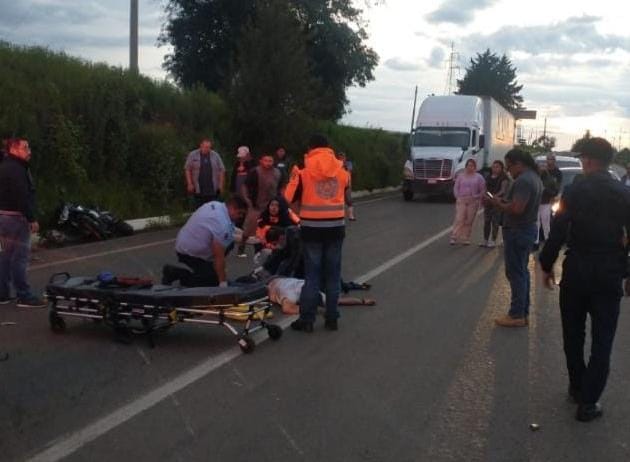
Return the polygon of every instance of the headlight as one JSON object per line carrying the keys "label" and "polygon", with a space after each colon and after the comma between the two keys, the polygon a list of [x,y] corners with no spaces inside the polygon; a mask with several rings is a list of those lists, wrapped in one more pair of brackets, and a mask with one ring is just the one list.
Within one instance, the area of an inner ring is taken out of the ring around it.
{"label": "headlight", "polygon": [[551,206],[552,214],[556,214],[560,209],[560,202],[556,202]]}

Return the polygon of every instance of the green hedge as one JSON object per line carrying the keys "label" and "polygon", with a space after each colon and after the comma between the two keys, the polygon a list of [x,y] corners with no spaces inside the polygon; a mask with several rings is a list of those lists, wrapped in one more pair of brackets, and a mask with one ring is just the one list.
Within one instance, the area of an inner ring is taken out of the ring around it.
{"label": "green hedge", "polygon": [[[231,115],[228,105],[218,96],[201,88],[183,91],[165,82],[159,82],[102,64],[95,64],[40,48],[23,48],[0,42],[0,102],[0,137],[21,136],[28,138],[34,154],[33,169],[37,185],[40,214],[45,222],[62,199],[107,207],[125,218],[177,213],[186,207],[183,180],[183,164],[186,153],[195,147],[202,136],[211,136],[228,167],[233,164],[236,147],[242,144],[256,146],[256,142],[234,139],[239,127],[230,127]],[[322,131],[329,136],[336,149],[345,151],[355,164],[354,189],[371,189],[398,184],[406,152],[406,137],[396,133],[314,122],[312,129]],[[305,146],[289,146],[287,150],[295,156],[304,152]]]}

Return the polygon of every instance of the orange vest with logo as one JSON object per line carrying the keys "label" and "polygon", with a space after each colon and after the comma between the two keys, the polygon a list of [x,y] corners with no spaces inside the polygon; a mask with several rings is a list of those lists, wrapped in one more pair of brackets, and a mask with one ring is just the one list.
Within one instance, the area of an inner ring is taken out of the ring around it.
{"label": "orange vest with logo", "polygon": [[345,190],[349,184],[349,174],[343,167],[342,161],[337,160],[331,148],[316,148],[308,153],[305,157],[305,168],[301,170],[295,169],[292,173],[291,178],[285,192],[287,200],[291,201],[298,187],[302,187],[300,210],[299,214],[301,225],[308,227],[335,227],[344,225],[345,209]]}

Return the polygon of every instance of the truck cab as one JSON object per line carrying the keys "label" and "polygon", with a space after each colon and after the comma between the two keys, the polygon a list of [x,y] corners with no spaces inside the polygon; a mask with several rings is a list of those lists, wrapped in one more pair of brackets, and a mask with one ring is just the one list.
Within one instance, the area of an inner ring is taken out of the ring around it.
{"label": "truck cab", "polygon": [[[403,173],[403,196],[405,200],[411,200],[415,193],[434,194],[452,194],[455,176],[463,170],[468,159],[475,159],[479,170],[486,167],[498,156],[502,156],[513,146],[514,130],[514,117],[491,98],[485,97],[458,95],[429,96],[422,102],[410,140],[410,155],[404,166]],[[486,146],[494,139],[494,146]]]}

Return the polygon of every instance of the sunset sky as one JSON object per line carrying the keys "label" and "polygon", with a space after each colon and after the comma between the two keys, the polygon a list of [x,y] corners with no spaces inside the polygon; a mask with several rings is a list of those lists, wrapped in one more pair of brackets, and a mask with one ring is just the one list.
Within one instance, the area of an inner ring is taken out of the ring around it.
{"label": "sunset sky", "polygon": [[[524,106],[538,111],[538,120],[525,125],[523,135],[529,139],[542,134],[544,117],[547,117],[547,134],[558,137],[558,149],[566,149],[589,128],[593,134],[606,137],[617,147],[630,147],[630,32],[621,2],[613,0],[557,2],[534,0],[526,2],[510,0],[449,0],[441,1],[389,0],[372,3],[365,12],[370,36],[369,43],[380,55],[380,63],[375,72],[376,79],[365,88],[349,89],[350,105],[344,123],[403,131],[409,130],[413,100],[414,87],[418,85],[420,96],[447,92],[448,59],[452,42],[458,55],[459,77],[462,77],[471,57],[487,48],[494,52],[507,54],[517,68],[518,81],[523,85]],[[0,0],[0,39],[14,43],[45,46],[90,60],[125,66],[128,62],[128,0]],[[159,79],[168,77],[161,66],[167,47],[157,48],[156,42],[164,17],[164,0],[140,0],[140,71]]]}

